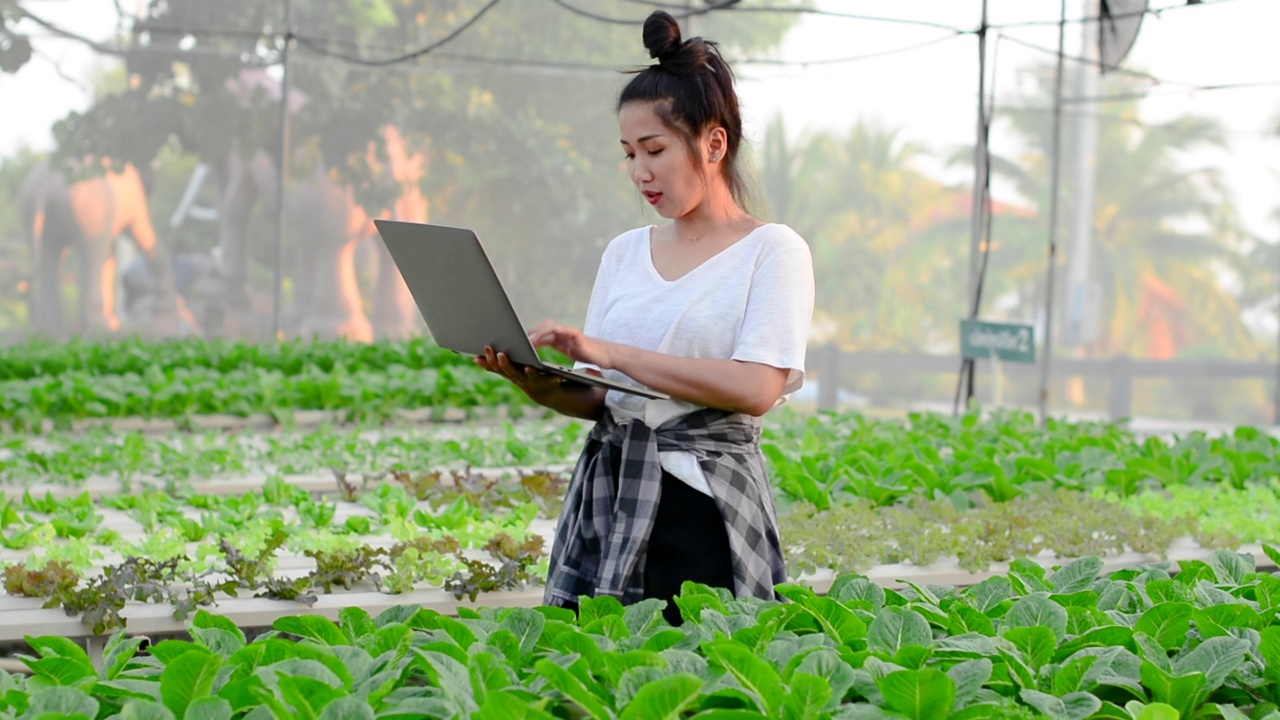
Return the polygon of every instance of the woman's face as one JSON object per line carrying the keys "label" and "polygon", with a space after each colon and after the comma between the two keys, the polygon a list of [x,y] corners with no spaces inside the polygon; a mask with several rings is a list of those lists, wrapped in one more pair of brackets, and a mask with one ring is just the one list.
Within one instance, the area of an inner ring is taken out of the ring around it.
{"label": "woman's face", "polygon": [[675,218],[685,216],[703,202],[707,191],[707,176],[699,170],[683,138],[665,125],[654,111],[652,103],[632,102],[623,106],[619,113],[621,144],[626,157],[629,175],[646,200],[665,218]]}

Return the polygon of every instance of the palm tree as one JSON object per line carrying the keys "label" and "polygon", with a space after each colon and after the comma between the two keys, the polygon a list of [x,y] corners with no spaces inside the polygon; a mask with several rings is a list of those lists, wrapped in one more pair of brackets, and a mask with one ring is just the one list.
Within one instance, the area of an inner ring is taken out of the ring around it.
{"label": "palm tree", "polygon": [[937,234],[928,234],[947,198],[944,188],[912,166],[925,149],[900,137],[900,130],[861,120],[842,135],[826,132],[810,133],[793,142],[787,137],[783,120],[775,118],[767,128],[762,157],[763,184],[775,218],[792,226],[809,241],[817,270],[818,322],[834,325],[834,339],[849,349],[924,349],[953,327],[955,312],[950,280],[956,258],[940,250]]}
{"label": "palm tree", "polygon": [[[1222,130],[1214,120],[1190,115],[1159,124],[1139,120],[1136,101],[1128,100],[1107,106],[1067,112],[1095,115],[1099,124],[1093,221],[1094,244],[1089,271],[1102,288],[1098,338],[1085,351],[1098,357],[1122,353],[1169,358],[1196,338],[1237,354],[1252,354],[1255,346],[1245,327],[1237,298],[1226,279],[1244,273],[1240,222],[1218,168],[1186,166],[1182,159],[1188,152],[1226,147]],[[1049,202],[1049,139],[1043,110],[1005,110],[1008,126],[1030,149],[1015,162],[1005,159],[992,163],[993,172],[1002,173],[1022,195],[1038,203],[1043,218]],[[1023,281],[1018,302],[1043,307],[1044,230],[1042,225],[1035,232],[1020,224],[1007,226],[1004,236],[1030,266],[1015,271]],[[1051,71],[1039,72],[1041,89],[1019,105],[1042,106],[1052,79]],[[1130,91],[1124,78],[1108,78],[1106,94]],[[1061,206],[1071,208],[1073,189],[1064,181]],[[1062,157],[1070,158],[1075,149],[1068,142]],[[1061,257],[1069,255],[1071,249],[1068,241]]]}

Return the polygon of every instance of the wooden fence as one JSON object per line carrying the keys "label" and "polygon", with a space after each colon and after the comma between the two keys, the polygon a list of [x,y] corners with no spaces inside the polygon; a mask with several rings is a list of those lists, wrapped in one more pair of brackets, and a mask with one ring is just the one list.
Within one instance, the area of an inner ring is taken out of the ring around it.
{"label": "wooden fence", "polygon": [[[1054,358],[1050,367],[1051,377],[1108,378],[1110,386],[1107,405],[1109,419],[1116,421],[1132,417],[1133,387],[1136,379],[1205,380],[1243,380],[1250,379],[1277,380],[1279,370],[1273,362],[1214,359],[1175,360],[1144,360],[1121,355],[1104,359]],[[960,372],[961,360],[960,356],[880,351],[843,351],[832,344],[809,349],[809,368],[819,376],[817,405],[821,409],[837,408],[840,382],[822,382],[827,378],[843,378],[847,372],[874,372],[903,375],[950,374],[953,378]],[[1040,365],[1004,362],[1000,368],[1007,377],[1039,379]],[[980,383],[991,377],[990,360],[979,360],[975,369]]]}

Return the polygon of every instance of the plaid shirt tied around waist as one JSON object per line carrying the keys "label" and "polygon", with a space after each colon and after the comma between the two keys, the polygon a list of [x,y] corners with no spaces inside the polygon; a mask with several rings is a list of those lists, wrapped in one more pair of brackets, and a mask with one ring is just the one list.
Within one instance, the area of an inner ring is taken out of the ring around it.
{"label": "plaid shirt tied around waist", "polygon": [[[736,596],[775,599],[774,586],[787,580],[775,509],[760,446],[760,426],[757,417],[705,408],[675,419],[653,429],[638,420],[626,419],[620,424],[608,410],[593,428],[575,468],[554,539],[544,603],[552,606],[577,601],[580,596],[613,595],[628,605],[644,598],[643,576],[646,550],[660,501],[662,469],[658,452],[687,451],[696,456],[725,522],[732,558]],[[614,466],[622,469],[615,478]]]}

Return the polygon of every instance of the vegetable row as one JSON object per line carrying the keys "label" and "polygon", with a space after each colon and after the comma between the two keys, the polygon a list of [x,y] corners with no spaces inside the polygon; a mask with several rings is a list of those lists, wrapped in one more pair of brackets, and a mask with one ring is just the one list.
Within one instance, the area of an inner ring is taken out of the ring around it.
{"label": "vegetable row", "polygon": [[76,338],[65,343],[37,338],[0,349],[0,382],[60,375],[69,371],[102,375],[142,375],[154,368],[177,367],[223,373],[258,369],[296,375],[311,367],[328,373],[340,369],[347,372],[378,371],[394,366],[416,369],[469,366],[468,359],[422,338],[361,343],[342,340],[285,340],[274,343],[254,343],[236,340],[191,338],[156,341],[128,338],[99,341]]}
{"label": "vegetable row", "polygon": [[936,413],[912,413],[905,421],[872,419],[857,413],[780,414],[766,427],[763,446],[775,481],[786,498],[802,500],[821,508],[853,499],[864,499],[883,507],[914,497],[949,500],[959,508],[983,502],[1003,502],[1044,489],[1100,490],[1124,498],[1146,490],[1223,485],[1239,489],[1280,478],[1280,438],[1254,427],[1242,426],[1221,437],[1197,431],[1169,439],[1154,436],[1142,438],[1115,424],[1050,420],[1042,430],[1031,412],[1001,411],[984,418],[971,414],[956,418]]}
{"label": "vegetable row", "polygon": [[[278,477],[268,478],[262,491],[233,495],[196,495],[180,500],[159,490],[92,500],[87,493],[71,498],[31,495],[0,503],[0,562],[5,563],[8,594],[44,598],[93,624],[122,622],[118,612],[129,599],[172,603],[179,618],[192,608],[189,587],[202,588],[201,605],[228,593],[249,592],[279,599],[313,599],[320,593],[358,588],[394,593],[435,587],[474,599],[479,593],[541,584],[545,579],[545,550],[569,481],[563,474],[533,473],[481,479],[463,474],[412,475],[405,472],[371,484],[338,478],[330,497],[317,497]],[[886,508],[863,502],[822,509],[798,505],[780,515],[790,577],[819,572],[863,571],[897,563],[925,568],[947,560],[976,573],[1021,557],[1119,556],[1134,551],[1150,558],[1166,557],[1175,548],[1231,549],[1280,541],[1280,484],[1238,490],[1229,487],[1183,488],[1171,504],[1154,491],[1124,499],[1062,490],[962,510],[948,501],[923,501]],[[109,582],[139,582],[156,594],[138,597],[126,588],[107,593]],[[104,604],[115,614],[101,616]],[[487,550],[488,560],[473,555]]]}
{"label": "vegetable row", "polygon": [[[1131,497],[1144,491],[1221,486],[1242,490],[1280,478],[1280,438],[1249,426],[1217,438],[1198,431],[1173,439],[1137,436],[1113,424],[1051,422],[1043,432],[1030,414],[1007,412],[990,417],[915,414],[906,419],[871,419],[856,412],[805,414],[783,410],[769,416],[763,446],[780,505],[801,502],[822,508],[864,500],[883,507],[920,498],[949,501],[960,509],[1054,489],[1099,490],[1118,497]],[[48,436],[12,434],[0,441],[0,482],[76,484],[91,476],[117,477],[124,483],[139,477],[178,481],[250,474],[305,474],[332,470],[365,475],[474,466],[570,464],[576,459],[587,428],[581,422],[539,421],[446,435],[427,429],[319,429],[306,433],[184,433],[167,437],[134,433],[53,434]]]}
{"label": "vegetable row", "polygon": [[304,432],[240,433],[210,432],[163,435],[95,429],[85,433],[38,436],[16,434],[0,439],[0,483],[19,486],[33,484],[78,486],[95,477],[116,479],[125,493],[139,480],[160,480],[175,492],[184,481],[276,474],[301,475],[339,471],[352,475],[375,476],[398,472],[450,469],[561,464],[571,460],[585,439],[586,427],[580,422],[548,421],[516,424],[508,421],[484,427],[449,429],[413,427],[366,431],[323,426]]}
{"label": "vegetable row", "polygon": [[796,584],[778,588],[787,601],[731,598],[726,592],[688,582],[675,600],[683,622],[674,628],[664,620],[659,599],[623,607],[615,598],[584,598],[577,613],[561,608],[461,608],[456,619],[410,605],[392,608],[375,617],[358,608],[343,609],[335,621],[316,615],[282,617],[252,641],[229,619],[201,610],[190,619],[190,640],[167,640],[144,647],[141,639],[115,634],[96,663],[76,644],[61,637],[30,637],[29,678],[0,673],[0,711],[12,717],[337,719],[344,718],[736,718],[968,720],[982,718],[1175,720],[1195,718],[1280,719],[1280,577],[1255,571],[1251,557],[1222,552],[1207,562],[1184,562],[1177,570],[1156,564],[1099,577],[1102,561],[1087,557],[1049,573],[1034,563],[1016,562],[1009,573],[966,588],[913,585],[901,591],[885,590],[863,576],[842,575],[824,597]]}
{"label": "vegetable row", "polygon": [[164,370],[154,364],[139,374],[104,375],[78,370],[0,383],[0,419],[11,423],[18,429],[40,428],[46,419],[58,425],[85,418],[189,418],[200,415],[225,414],[243,417],[258,413],[269,414],[286,425],[296,410],[342,411],[344,421],[380,420],[394,417],[399,410],[422,408],[445,408],[507,407],[515,410],[532,405],[514,385],[473,365],[418,369],[399,366],[373,370],[348,370],[342,367],[329,371],[307,365],[294,374],[275,369],[249,368],[223,372],[202,368],[171,367]]}

